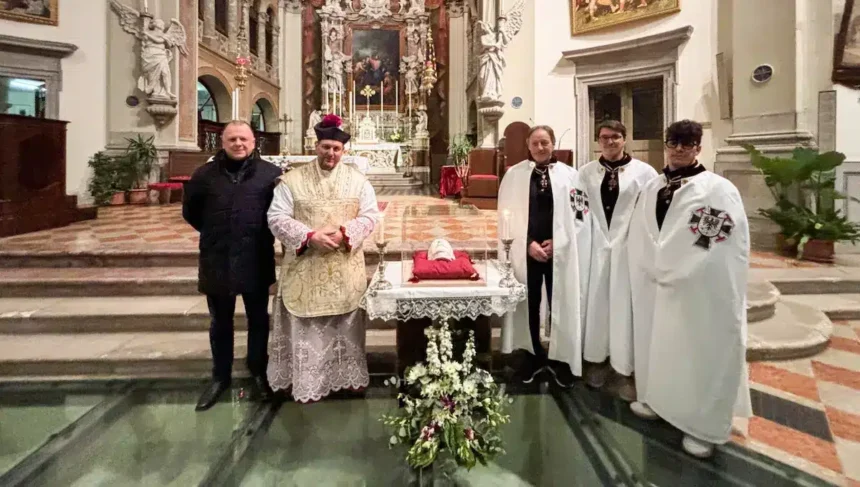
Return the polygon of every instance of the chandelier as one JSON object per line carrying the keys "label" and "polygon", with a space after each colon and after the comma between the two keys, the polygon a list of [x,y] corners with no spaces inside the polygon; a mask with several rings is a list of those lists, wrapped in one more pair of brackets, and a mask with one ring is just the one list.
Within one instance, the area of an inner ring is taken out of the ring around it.
{"label": "chandelier", "polygon": [[428,25],[427,31],[424,61],[424,67],[421,80],[421,89],[428,98],[437,80],[437,75],[436,54],[431,29]]}

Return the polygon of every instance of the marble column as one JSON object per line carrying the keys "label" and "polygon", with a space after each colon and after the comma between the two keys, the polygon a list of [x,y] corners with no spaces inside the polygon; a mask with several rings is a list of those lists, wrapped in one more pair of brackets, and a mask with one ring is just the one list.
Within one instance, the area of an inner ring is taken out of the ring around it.
{"label": "marble column", "polygon": [[260,71],[265,72],[266,60],[266,28],[268,20],[268,16],[265,9],[262,8],[257,14],[257,46]]}
{"label": "marble column", "polygon": [[215,0],[197,0],[204,3],[203,35],[204,42],[208,43],[213,42],[216,36],[215,9]]}
{"label": "marble column", "polygon": [[[814,131],[817,112],[817,97],[818,91],[830,89],[829,78],[813,74],[821,69],[809,70],[817,61],[807,48],[810,43],[832,42],[832,35],[817,35],[810,14],[821,3],[814,0],[798,0],[777,5],[758,4],[754,7],[744,0],[728,0],[720,3],[719,22],[731,22],[731,37],[724,44],[731,47],[732,111],[732,133],[725,141],[727,145],[717,150],[714,170],[736,184],[741,194],[750,223],[752,248],[774,249],[774,236],[778,229],[773,223],[758,214],[759,209],[773,206],[774,200],[759,171],[751,165],[749,156],[742,145],[750,144],[770,156],[789,156],[796,146],[816,146]],[[769,64],[773,69],[772,79],[757,83],[751,79],[752,72],[761,64]],[[764,31],[759,28],[761,18],[768,18],[768,28]]]}
{"label": "marble column", "polygon": [[468,78],[469,50],[463,48],[468,45],[468,31],[469,17],[463,2],[454,1],[449,4],[450,30],[449,53],[449,133],[452,138],[457,135],[466,133],[468,129],[468,102],[466,90],[468,85]]}
{"label": "marble column", "polygon": [[238,21],[241,8],[241,2],[234,0],[229,0],[227,10],[227,21],[228,43],[230,52],[237,52],[237,36],[239,28],[239,24]]}
{"label": "marble column", "polygon": [[270,20],[273,23],[272,28],[273,37],[272,50],[272,65],[273,69],[272,71],[274,79],[278,81],[282,78],[279,76],[280,54],[279,44],[280,42],[280,16],[276,16],[275,18]]}
{"label": "marble column", "polygon": [[298,68],[302,65],[302,5],[297,1],[290,0],[285,2],[278,19],[281,25],[280,32],[284,34],[278,37],[276,45],[280,46],[277,51],[279,55],[277,60],[280,68],[280,103],[281,111],[292,119],[289,137],[289,148],[292,153],[301,153],[303,142],[303,130],[302,110],[303,104],[302,81],[302,70]]}

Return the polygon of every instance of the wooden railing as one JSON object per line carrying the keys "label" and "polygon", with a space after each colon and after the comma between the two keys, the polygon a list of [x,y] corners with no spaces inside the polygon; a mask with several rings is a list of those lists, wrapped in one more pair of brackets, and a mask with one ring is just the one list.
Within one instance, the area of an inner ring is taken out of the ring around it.
{"label": "wooden railing", "polygon": [[[221,147],[221,136],[225,124],[203,120],[198,120],[198,145],[203,153],[216,153]],[[262,155],[277,155],[280,151],[281,134],[276,132],[268,132],[254,131],[257,147]]]}

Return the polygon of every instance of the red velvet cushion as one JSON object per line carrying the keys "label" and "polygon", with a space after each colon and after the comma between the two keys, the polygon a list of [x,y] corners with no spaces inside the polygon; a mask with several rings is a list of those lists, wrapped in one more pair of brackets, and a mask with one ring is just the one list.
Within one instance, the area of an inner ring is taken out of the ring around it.
{"label": "red velvet cushion", "polygon": [[421,280],[452,280],[463,279],[476,280],[480,279],[479,275],[472,265],[472,261],[467,253],[462,251],[454,251],[455,260],[451,261],[437,260],[429,260],[427,256],[427,251],[417,251],[413,258],[413,269],[411,282],[417,282]]}

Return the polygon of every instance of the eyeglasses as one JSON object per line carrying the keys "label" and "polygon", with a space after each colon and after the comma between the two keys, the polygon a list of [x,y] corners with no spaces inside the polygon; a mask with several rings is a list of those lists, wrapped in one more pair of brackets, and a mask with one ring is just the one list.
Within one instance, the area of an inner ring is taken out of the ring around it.
{"label": "eyeglasses", "polygon": [[671,140],[665,141],[665,146],[670,149],[675,149],[680,148],[686,151],[692,150],[696,148],[700,144],[694,143],[680,143],[677,141]]}
{"label": "eyeglasses", "polygon": [[623,139],[623,137],[619,134],[614,134],[616,135],[606,136],[601,136],[599,137],[600,141],[605,142],[612,142],[617,141]]}

